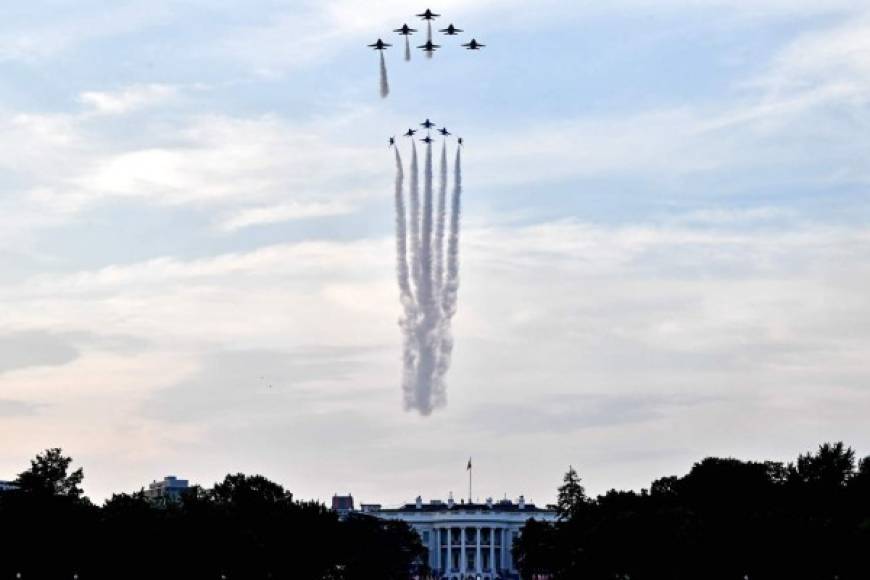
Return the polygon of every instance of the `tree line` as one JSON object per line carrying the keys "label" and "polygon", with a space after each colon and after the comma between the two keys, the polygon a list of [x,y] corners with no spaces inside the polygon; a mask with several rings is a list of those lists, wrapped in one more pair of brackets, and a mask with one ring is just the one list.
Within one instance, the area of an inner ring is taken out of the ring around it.
{"label": "tree line", "polygon": [[570,468],[558,493],[558,523],[528,522],[514,551],[524,578],[607,580],[853,580],[870,579],[870,456],[856,463],[855,452],[841,443],[821,445],[817,451],[800,455],[794,463],[742,461],[730,458],[708,458],[694,465],[688,475],[659,478],[641,492],[612,490],[593,499],[587,496],[576,470]]}
{"label": "tree line", "polygon": [[115,494],[99,507],[83,495],[83,470],[71,470],[72,460],[57,448],[37,455],[13,483],[16,489],[0,492],[0,579],[44,580],[115,580],[174,579],[198,580],[273,579],[328,580],[407,579],[411,569],[426,558],[418,535],[406,524],[357,515],[341,520],[322,504],[295,500],[282,486],[261,476],[229,475],[210,489],[193,487],[176,501],[153,502],[143,492]]}

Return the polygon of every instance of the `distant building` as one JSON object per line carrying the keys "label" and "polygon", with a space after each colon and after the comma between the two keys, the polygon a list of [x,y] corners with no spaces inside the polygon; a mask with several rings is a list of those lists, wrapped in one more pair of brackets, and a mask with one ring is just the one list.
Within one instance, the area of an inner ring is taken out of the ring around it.
{"label": "distant building", "polygon": [[338,514],[339,518],[344,518],[349,514],[354,511],[354,500],[352,495],[346,495],[342,496],[337,494],[332,497],[332,510]]}
{"label": "distant building", "polygon": [[446,502],[435,500],[425,503],[419,496],[415,502],[396,509],[372,509],[364,512],[381,519],[400,520],[412,526],[420,536],[423,544],[429,551],[429,565],[435,578],[446,580],[480,579],[485,580],[515,580],[520,578],[513,559],[511,550],[526,522],[531,519],[550,522],[557,521],[555,510],[538,508],[521,497],[515,502],[505,500],[494,502],[490,498],[484,503],[457,503],[451,498]]}
{"label": "distant building", "polygon": [[167,504],[179,501],[184,493],[190,489],[188,480],[183,480],[179,479],[175,476],[167,476],[161,481],[155,481],[150,484],[147,490],[144,490],[145,497],[155,503]]}
{"label": "distant building", "polygon": [[11,491],[18,489],[18,486],[13,483],[14,482],[0,480],[0,492]]}

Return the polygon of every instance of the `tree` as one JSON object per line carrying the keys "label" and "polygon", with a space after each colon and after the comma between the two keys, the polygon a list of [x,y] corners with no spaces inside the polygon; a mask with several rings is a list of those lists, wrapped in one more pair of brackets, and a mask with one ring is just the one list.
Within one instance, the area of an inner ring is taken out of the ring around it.
{"label": "tree", "polygon": [[215,485],[211,493],[212,499],[219,504],[241,507],[260,506],[266,506],[283,502],[292,502],[292,494],[288,493],[280,484],[275,483],[260,475],[248,476],[240,473],[232,475],[227,475],[223,481]]}
{"label": "tree", "polygon": [[21,491],[28,493],[78,499],[82,496],[83,492],[80,486],[84,476],[82,467],[69,474],[69,468],[72,462],[72,458],[64,456],[60,448],[52,448],[37,456],[32,460],[30,469],[19,474],[15,483]]}
{"label": "tree", "polygon": [[587,500],[584,487],[581,484],[581,479],[575,469],[571,466],[565,475],[563,481],[563,485],[558,489],[557,512],[560,519],[564,521],[573,517],[586,504]]}
{"label": "tree", "polygon": [[801,482],[828,488],[844,487],[855,474],[855,453],[853,449],[845,447],[841,441],[835,444],[826,443],[820,446],[816,454],[808,453],[798,457],[797,464],[793,469],[794,476]]}

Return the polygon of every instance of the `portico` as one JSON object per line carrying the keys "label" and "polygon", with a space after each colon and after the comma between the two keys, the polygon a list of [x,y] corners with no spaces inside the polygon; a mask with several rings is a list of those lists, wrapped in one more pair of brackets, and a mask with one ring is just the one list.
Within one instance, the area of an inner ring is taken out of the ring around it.
{"label": "portico", "polygon": [[433,572],[434,577],[449,580],[481,579],[486,580],[503,580],[519,578],[513,560],[511,550],[522,528],[529,519],[544,521],[554,521],[556,516],[553,511],[538,508],[521,498],[516,502],[506,500],[476,504],[456,503],[452,499],[445,502],[435,500],[424,504],[421,499],[397,509],[379,509],[370,513],[378,518],[403,520],[412,526],[420,535],[424,545],[429,551],[429,565]]}

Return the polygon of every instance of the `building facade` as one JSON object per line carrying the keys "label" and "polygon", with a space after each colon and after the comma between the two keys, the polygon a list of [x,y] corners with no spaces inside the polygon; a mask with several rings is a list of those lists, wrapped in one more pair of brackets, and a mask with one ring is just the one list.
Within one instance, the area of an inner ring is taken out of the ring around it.
{"label": "building facade", "polygon": [[515,580],[520,578],[512,556],[512,548],[526,522],[531,519],[552,522],[558,518],[554,510],[538,508],[521,497],[515,502],[508,500],[494,502],[490,499],[483,503],[457,503],[451,499],[446,502],[435,500],[425,503],[418,497],[416,502],[394,509],[384,509],[379,506],[361,510],[378,518],[404,521],[414,528],[420,536],[423,544],[429,551],[429,566],[434,577],[444,580]]}
{"label": "building facade", "polygon": [[155,481],[150,484],[147,490],[144,490],[145,497],[155,504],[164,504],[173,503],[179,501],[182,495],[190,489],[188,480],[179,479],[175,476],[167,476],[161,481]]}

